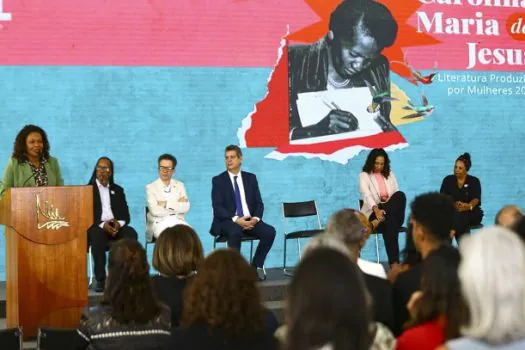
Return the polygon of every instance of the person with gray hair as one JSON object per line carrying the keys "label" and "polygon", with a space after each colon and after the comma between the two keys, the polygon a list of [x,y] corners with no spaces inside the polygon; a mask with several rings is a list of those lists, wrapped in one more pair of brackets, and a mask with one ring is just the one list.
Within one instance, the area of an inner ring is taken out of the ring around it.
{"label": "person with gray hair", "polygon": [[495,224],[504,227],[514,230],[518,222],[524,217],[522,211],[518,206],[514,205],[506,205],[500,209],[496,215],[495,220]]}
{"label": "person with gray hair", "polygon": [[449,341],[439,350],[486,350],[491,349],[512,350],[525,349],[525,247],[517,235],[506,228],[495,226],[480,230],[476,235],[463,238],[460,244],[461,262],[458,271],[462,292],[470,314],[469,321],[461,328],[462,338]]}
{"label": "person with gray hair", "polygon": [[344,244],[351,253],[351,259],[358,265],[363,273],[366,286],[372,297],[374,304],[374,320],[383,324],[393,330],[394,324],[394,315],[392,303],[392,291],[391,286],[386,280],[373,275],[361,269],[358,262],[359,253],[367,238],[367,230],[362,224],[357,210],[346,208],[338,211],[331,216],[326,227],[326,234],[336,237]]}
{"label": "person with gray hair", "polygon": [[336,237],[345,243],[346,248],[350,250],[355,258],[354,260],[362,271],[366,274],[375,276],[383,279],[387,278],[384,268],[381,264],[364,260],[360,258],[360,252],[369,236],[370,232],[370,223],[364,214],[354,209],[342,209],[332,215],[325,230],[328,234]]}

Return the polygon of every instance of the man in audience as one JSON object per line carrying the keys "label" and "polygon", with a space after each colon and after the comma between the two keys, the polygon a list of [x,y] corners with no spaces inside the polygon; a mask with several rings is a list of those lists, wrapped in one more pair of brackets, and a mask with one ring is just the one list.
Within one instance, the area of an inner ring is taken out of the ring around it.
{"label": "man in audience", "polygon": [[212,178],[212,186],[213,223],[209,232],[213,235],[226,235],[228,247],[240,251],[243,233],[260,238],[252,263],[253,267],[264,272],[263,266],[267,255],[272,246],[276,232],[274,228],[262,221],[264,206],[255,174],[241,171],[242,155],[241,149],[235,145],[230,145],[225,148],[225,163],[228,170]]}
{"label": "man in audience", "polygon": [[108,243],[114,241],[127,237],[135,239],[138,237],[136,231],[129,225],[130,221],[130,214],[123,188],[114,183],[113,170],[113,163],[108,157],[101,157],[98,161],[88,185],[93,185],[93,195],[94,223],[87,231],[88,238],[88,242],[91,246],[91,251],[93,256],[94,264],[95,283],[94,288],[96,292],[102,292],[105,286],[106,272],[106,251],[108,248]]}
{"label": "man in audience", "polygon": [[520,219],[523,218],[523,214],[521,210],[515,205],[507,205],[500,209],[495,218],[495,224],[501,226],[508,228],[513,229]]}
{"label": "man in audience", "polygon": [[[442,194],[433,192],[420,195],[415,198],[411,205],[411,214],[410,223],[412,226],[412,237],[416,248],[421,254],[423,260],[428,256],[430,252],[437,250],[442,244],[449,244],[450,240],[450,233],[453,229],[455,209],[453,201],[448,197]],[[408,321],[409,317],[407,306],[408,301],[414,292],[420,289],[422,267],[422,263],[414,266],[408,270],[399,274],[393,285],[392,296],[395,319],[395,326],[394,331],[397,336],[402,333],[404,324]]]}
{"label": "man in audience", "polygon": [[326,230],[326,234],[336,237],[343,242],[351,253],[351,259],[359,266],[363,273],[366,286],[371,295],[374,302],[374,321],[382,323],[392,330],[394,324],[394,317],[391,298],[392,292],[390,284],[384,279],[380,278],[368,273],[362,269],[358,262],[359,252],[366,242],[367,236],[367,229],[362,225],[358,211],[351,209],[341,209],[330,217]]}

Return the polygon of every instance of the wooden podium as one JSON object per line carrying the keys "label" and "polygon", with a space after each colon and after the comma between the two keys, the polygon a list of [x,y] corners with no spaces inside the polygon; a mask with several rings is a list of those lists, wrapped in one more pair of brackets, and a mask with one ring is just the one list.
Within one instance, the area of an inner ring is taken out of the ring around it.
{"label": "wooden podium", "polygon": [[87,285],[87,240],[86,231],[93,223],[93,190],[91,186],[65,186],[61,187],[37,187],[9,188],[0,202],[0,224],[6,225],[6,305],[7,327],[23,326],[24,338],[36,336],[39,326],[76,328],[79,324],[80,316],[87,303],[88,296]]}

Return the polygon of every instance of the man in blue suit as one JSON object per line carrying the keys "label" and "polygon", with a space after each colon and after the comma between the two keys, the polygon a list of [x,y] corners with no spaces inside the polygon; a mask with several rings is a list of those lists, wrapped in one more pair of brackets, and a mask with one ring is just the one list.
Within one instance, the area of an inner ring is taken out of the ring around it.
{"label": "man in blue suit", "polygon": [[265,259],[273,243],[276,231],[273,227],[262,221],[264,206],[255,174],[241,171],[242,155],[241,149],[235,145],[230,145],[225,148],[225,160],[227,171],[215,176],[212,181],[212,202],[214,217],[210,231],[211,235],[224,235],[228,237],[228,247],[240,250],[243,233],[258,237],[260,241],[253,258],[252,265],[257,268],[263,268]]}

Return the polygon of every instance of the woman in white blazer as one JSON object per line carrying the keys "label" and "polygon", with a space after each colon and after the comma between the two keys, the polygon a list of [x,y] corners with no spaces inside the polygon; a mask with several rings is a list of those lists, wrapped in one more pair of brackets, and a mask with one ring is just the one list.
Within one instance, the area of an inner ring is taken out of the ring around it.
{"label": "woman in white blazer", "polygon": [[389,263],[390,265],[399,263],[399,248],[398,241],[399,229],[402,225],[405,219],[406,197],[404,193],[400,191],[396,178],[393,172],[390,168],[390,161],[386,152],[382,149],[373,149],[369,154],[363,167],[362,171],[359,175],[359,188],[363,202],[361,212],[368,217],[373,226],[374,230],[378,230],[382,232]]}
{"label": "woman in white blazer", "polygon": [[162,154],[158,160],[158,164],[159,178],[146,186],[146,194],[148,211],[147,218],[147,230],[148,240],[153,237],[157,238],[166,228],[181,224],[188,225],[183,216],[190,210],[190,203],[187,196],[184,184],[178,180],[172,179],[177,163],[176,158],[169,154]]}

